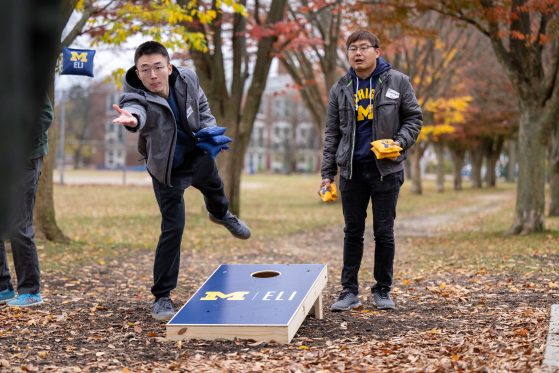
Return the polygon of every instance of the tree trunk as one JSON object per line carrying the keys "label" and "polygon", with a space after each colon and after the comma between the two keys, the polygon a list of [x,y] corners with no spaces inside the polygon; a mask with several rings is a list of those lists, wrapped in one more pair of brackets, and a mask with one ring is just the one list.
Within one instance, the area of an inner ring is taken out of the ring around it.
{"label": "tree trunk", "polygon": [[513,183],[516,181],[517,165],[517,140],[513,139],[509,139],[508,146],[508,159],[506,181]]}
{"label": "tree trunk", "polygon": [[545,185],[545,163],[546,149],[542,144],[544,139],[543,134],[544,123],[541,120],[541,108],[536,104],[521,102],[521,112],[519,130],[519,137],[518,141],[519,149],[525,149],[527,150],[519,153],[519,175],[517,185],[517,193],[514,225],[509,229],[509,233],[516,234],[526,234],[534,232],[539,232],[544,230]]}
{"label": "tree trunk", "polygon": [[[233,79],[232,88],[232,97],[224,100],[217,105],[225,108],[225,122],[228,128],[234,127],[233,136],[234,142],[230,150],[221,158],[219,163],[220,171],[224,184],[224,190],[229,202],[229,209],[235,214],[240,216],[240,184],[245,155],[266,83],[274,54],[274,44],[277,40],[278,35],[270,35],[259,40],[256,54],[256,58],[252,72],[250,85],[245,97],[243,84]],[[266,20],[266,26],[270,27],[283,19],[286,7],[286,0],[272,0]],[[242,53],[246,53],[246,45],[242,40],[234,41],[233,46],[234,62],[233,68],[239,73],[241,68],[239,57]],[[224,80],[224,67],[220,66],[219,72]],[[240,96],[244,96],[246,100],[242,101]],[[218,60],[213,60],[216,65]],[[236,35],[232,36],[241,37]]]}
{"label": "tree trunk", "polygon": [[410,159],[408,158],[407,157],[404,161],[404,173],[405,179],[409,179],[412,178],[413,173]]}
{"label": "tree trunk", "polygon": [[462,182],[462,169],[464,165],[465,157],[465,152],[464,148],[460,147],[453,147],[449,147],[451,155],[453,166],[453,186],[455,191],[459,191],[463,189]]}
{"label": "tree trunk", "polygon": [[[53,170],[55,165],[57,142],[57,130],[52,124],[48,132],[49,152],[44,158],[42,173],[40,177],[37,192],[34,213],[34,222],[36,234],[40,237],[44,237],[48,240],[58,242],[67,242],[68,238],[64,234],[57,224],[56,220],[53,195]],[[51,90],[52,97],[54,97],[54,92]],[[54,100],[52,100],[54,109]]]}
{"label": "tree trunk", "polygon": [[552,135],[549,163],[550,163],[550,180],[549,189],[550,199],[549,212],[549,216],[559,216],[559,121],[554,127]]}
{"label": "tree trunk", "polygon": [[440,193],[444,192],[445,172],[444,157],[444,144],[440,141],[438,141],[433,143],[437,161],[436,172],[436,192]]}
{"label": "tree trunk", "polygon": [[412,170],[411,175],[412,185],[411,190],[412,194],[416,194],[421,195],[422,193],[422,189],[421,170],[420,166],[421,156],[421,150],[419,144],[417,144],[409,150],[409,154],[412,167],[411,168]]}
{"label": "tree trunk", "polygon": [[486,159],[487,171],[485,176],[486,186],[492,188],[496,187],[496,183],[497,177],[495,168],[501,154],[502,149],[504,141],[504,136],[496,136],[488,142],[488,146],[486,148]]}
{"label": "tree trunk", "polygon": [[472,188],[482,188],[482,174],[483,154],[481,145],[475,145],[471,150],[471,157],[472,163],[471,176]]}
{"label": "tree trunk", "polygon": [[[219,164],[220,174],[223,180],[225,193],[229,201],[229,210],[238,216],[240,216],[240,182],[243,164],[244,153],[241,149],[241,146],[232,146],[230,151],[224,152],[226,156],[222,155]],[[240,141],[239,137],[237,137],[235,141]]]}

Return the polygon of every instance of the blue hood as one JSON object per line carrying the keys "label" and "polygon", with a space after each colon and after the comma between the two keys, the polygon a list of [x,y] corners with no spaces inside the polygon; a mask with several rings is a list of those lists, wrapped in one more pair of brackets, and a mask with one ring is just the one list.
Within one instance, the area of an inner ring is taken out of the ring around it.
{"label": "blue hood", "polygon": [[375,158],[373,153],[370,149],[371,147],[370,143],[374,140],[372,131],[373,121],[373,93],[376,88],[378,79],[381,74],[391,69],[391,65],[382,58],[377,58],[377,64],[375,69],[371,75],[365,79],[360,79],[352,68],[349,72],[352,81],[355,100],[355,109],[356,123],[354,160],[358,163],[375,163]]}
{"label": "blue hood", "polygon": [[[371,75],[371,76],[366,78],[361,80],[367,80],[370,78],[375,78],[379,76],[381,74],[390,69],[391,69],[391,65],[386,60],[381,57],[377,58],[377,64],[375,69]],[[356,74],[353,68],[349,68],[349,74],[350,74],[355,85],[355,80],[357,79],[361,79]]]}

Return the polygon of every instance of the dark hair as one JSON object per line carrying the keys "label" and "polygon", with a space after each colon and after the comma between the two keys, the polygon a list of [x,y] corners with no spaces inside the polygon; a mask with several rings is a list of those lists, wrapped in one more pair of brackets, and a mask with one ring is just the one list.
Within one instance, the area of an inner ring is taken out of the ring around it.
{"label": "dark hair", "polygon": [[165,47],[161,43],[154,41],[147,41],[138,46],[135,52],[134,59],[134,64],[136,65],[139,58],[145,55],[159,54],[166,57],[168,63],[170,60],[169,53]]}
{"label": "dark hair", "polygon": [[358,41],[363,40],[369,41],[373,47],[378,48],[379,48],[380,42],[377,36],[370,32],[366,30],[358,30],[354,32],[347,38],[346,43],[346,48],[349,48],[350,45]]}

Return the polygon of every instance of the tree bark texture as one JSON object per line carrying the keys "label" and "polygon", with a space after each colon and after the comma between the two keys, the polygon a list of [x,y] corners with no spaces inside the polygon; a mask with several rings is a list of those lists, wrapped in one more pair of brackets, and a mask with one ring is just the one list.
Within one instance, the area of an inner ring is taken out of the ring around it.
{"label": "tree bark texture", "polygon": [[436,170],[436,191],[439,193],[443,193],[444,191],[445,174],[444,155],[444,144],[441,140],[433,143],[433,145],[435,152],[437,161]]}
{"label": "tree bark texture", "polygon": [[412,170],[411,175],[411,179],[412,183],[411,190],[412,194],[422,195],[421,167],[420,163],[423,151],[420,144],[416,144],[415,146],[411,148],[408,152],[411,164],[411,168]]}
{"label": "tree bark texture", "polygon": [[525,234],[535,232],[539,232],[544,230],[544,217],[545,197],[544,193],[545,181],[545,165],[546,148],[543,144],[543,122],[539,120],[541,111],[536,108],[525,108],[521,113],[518,144],[520,149],[524,150],[519,152],[519,175],[517,185],[517,190],[515,216],[515,220],[508,233],[517,234]]}
{"label": "tree bark texture", "polygon": [[450,146],[449,148],[453,165],[453,187],[455,191],[459,191],[463,189],[462,180],[462,169],[464,165],[465,159],[465,149],[462,147],[454,147]]}
{"label": "tree bark texture", "polygon": [[482,146],[478,143],[470,149],[472,167],[471,168],[471,174],[470,176],[471,180],[472,188],[482,188],[482,175],[483,155]]}
{"label": "tree bark texture", "polygon": [[509,139],[508,144],[508,159],[506,179],[507,182],[514,183],[517,179],[516,175],[517,171],[517,139]]}
{"label": "tree bark texture", "polygon": [[549,213],[548,211],[549,216],[559,216],[559,122],[558,120],[553,130],[550,151],[550,156],[549,161],[550,169],[549,196],[550,196]]}
{"label": "tree bark texture", "polygon": [[490,187],[492,188],[496,187],[497,178],[496,171],[496,165],[501,153],[503,146],[504,140],[504,136],[499,135],[487,141],[485,148],[486,165],[487,167],[485,177],[486,187]]}

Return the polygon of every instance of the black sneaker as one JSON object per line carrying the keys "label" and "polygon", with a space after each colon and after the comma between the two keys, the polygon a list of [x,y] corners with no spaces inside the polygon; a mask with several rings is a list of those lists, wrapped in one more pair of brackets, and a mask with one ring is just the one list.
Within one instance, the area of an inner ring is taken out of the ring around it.
{"label": "black sneaker", "polygon": [[222,225],[228,229],[233,236],[237,238],[246,240],[251,237],[251,232],[248,226],[241,220],[236,216],[229,211],[228,210],[223,218],[219,219],[214,216],[210,213],[208,218],[214,223]]}
{"label": "black sneaker", "polygon": [[379,289],[375,289],[372,291],[373,299],[374,303],[377,308],[382,310],[389,309],[396,309],[394,301],[390,298],[389,290],[385,288],[377,288]]}
{"label": "black sneaker", "polygon": [[362,306],[358,296],[349,290],[344,289],[341,293],[336,302],[330,307],[330,311],[335,312],[346,311],[357,308]]}
{"label": "black sneaker", "polygon": [[164,321],[170,320],[174,315],[175,313],[171,299],[167,297],[161,297],[154,302],[152,306],[152,317],[157,320]]}

